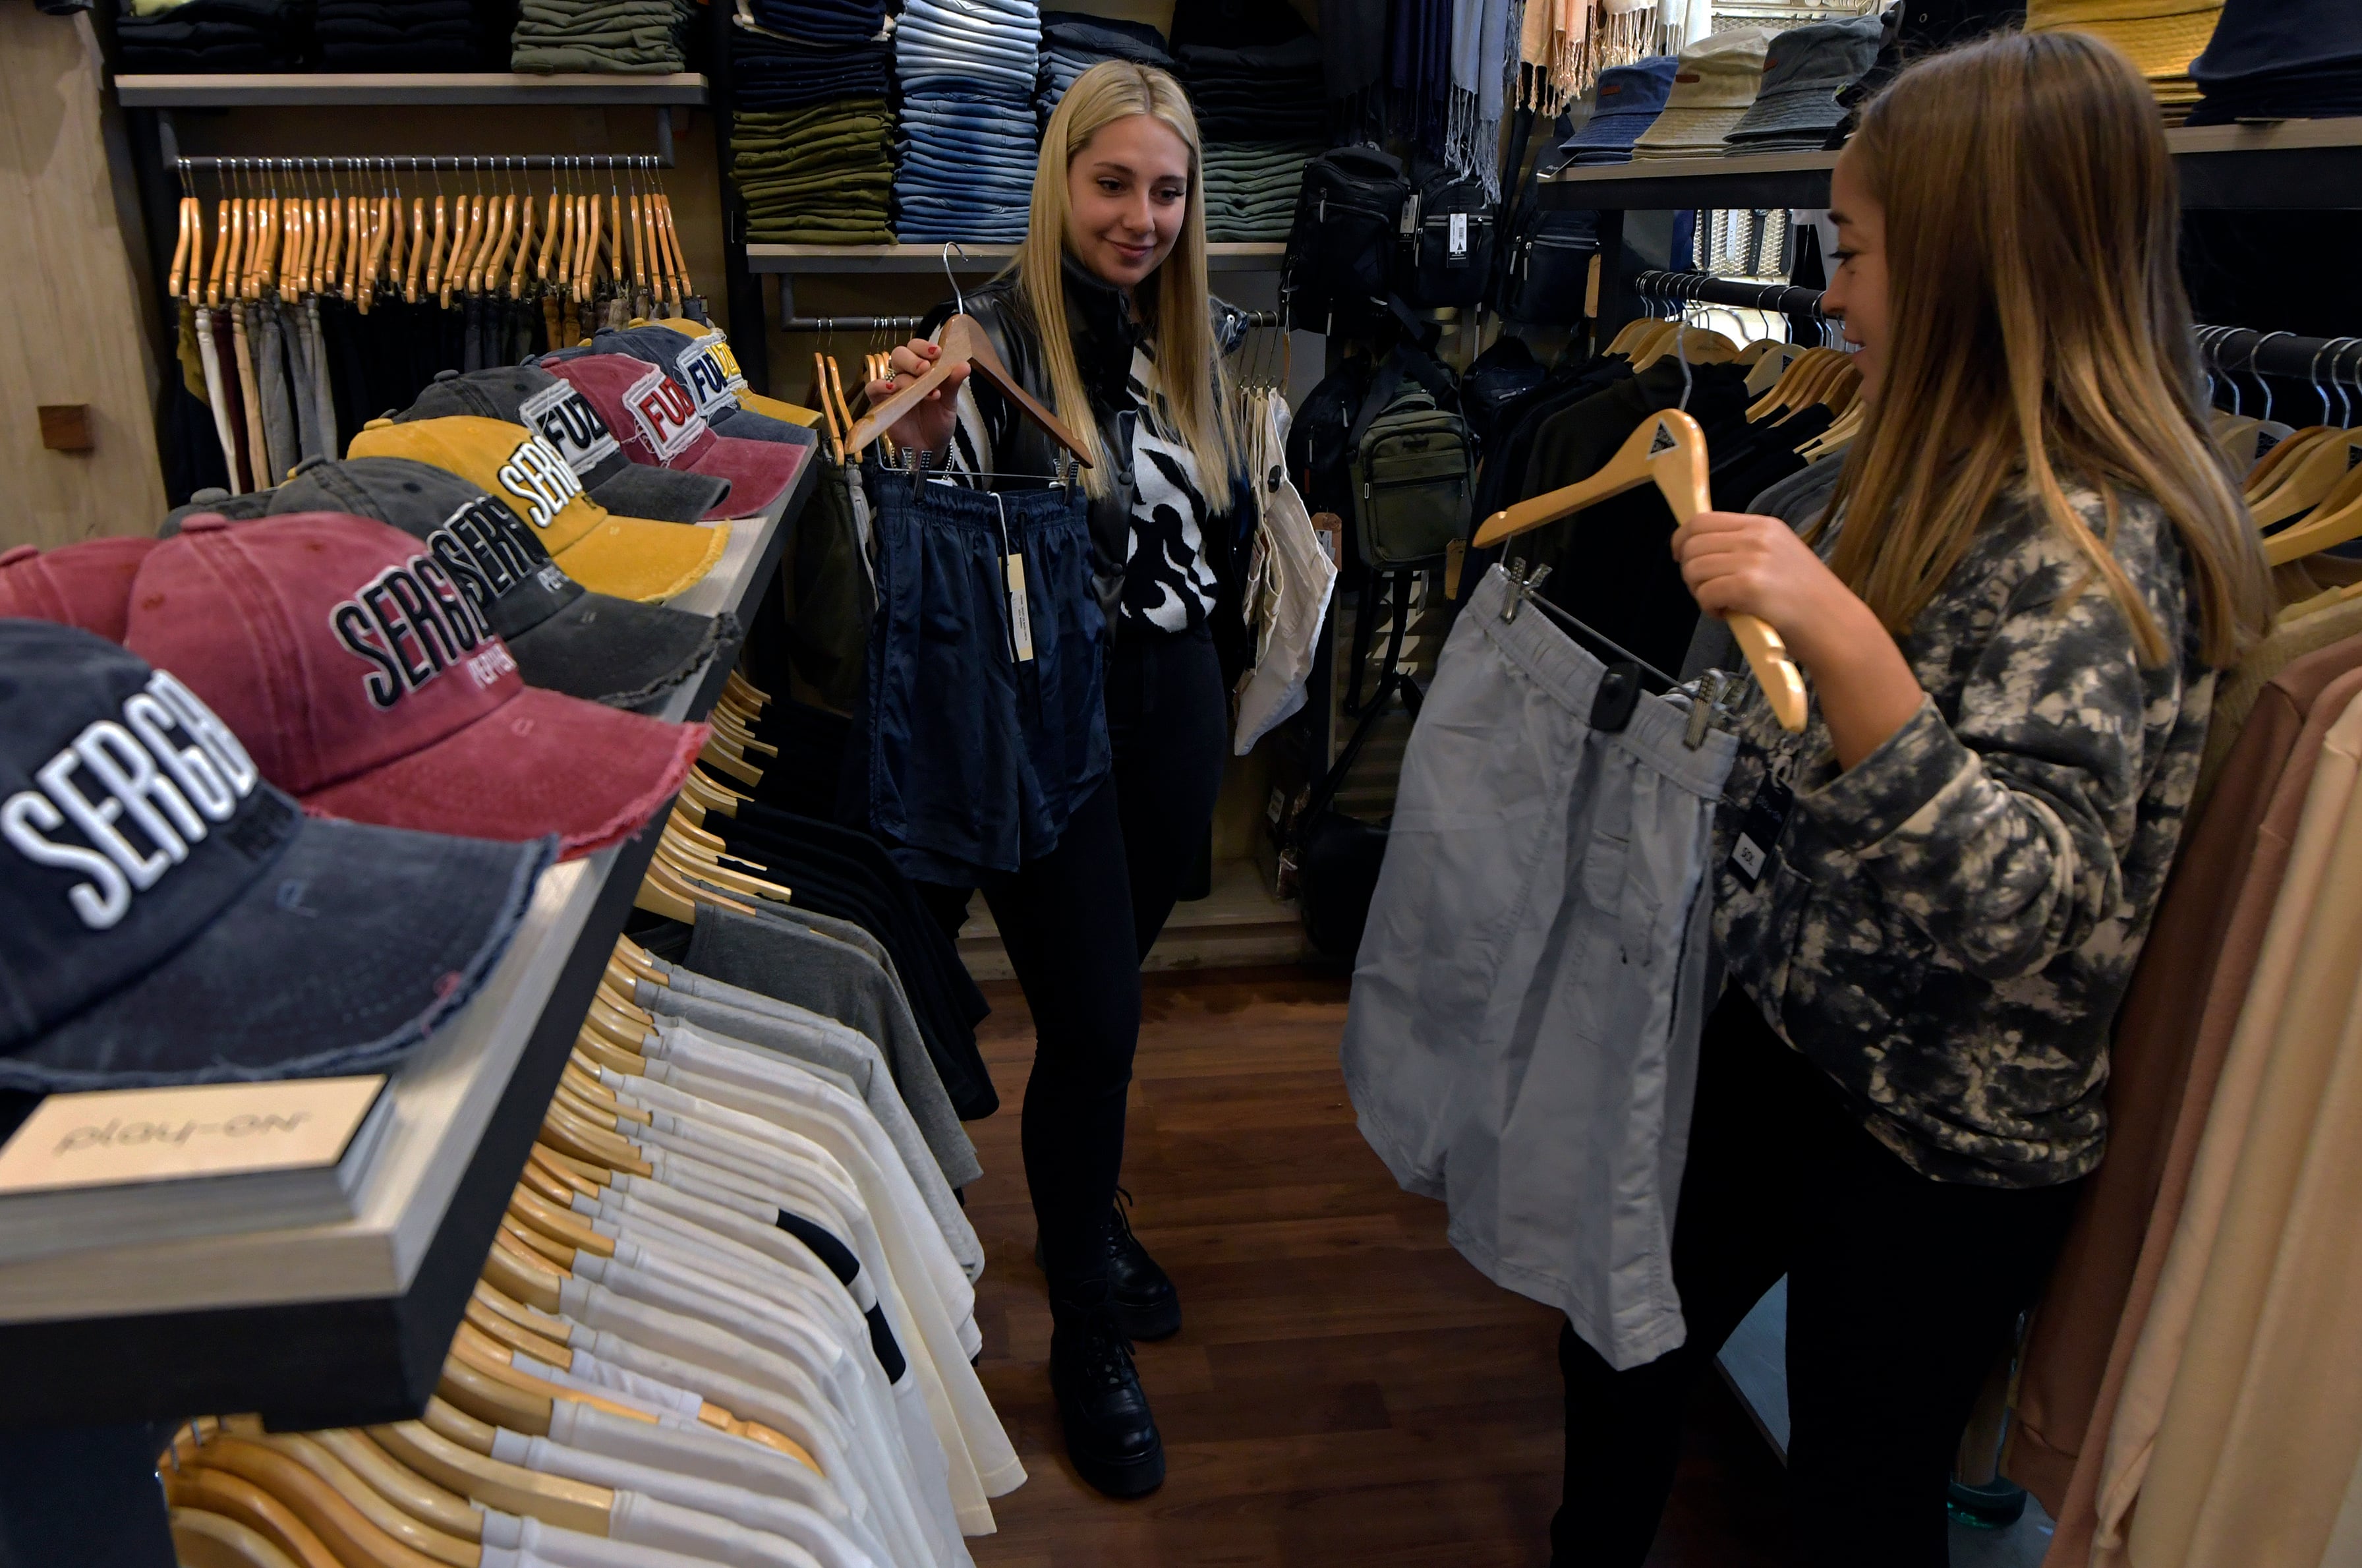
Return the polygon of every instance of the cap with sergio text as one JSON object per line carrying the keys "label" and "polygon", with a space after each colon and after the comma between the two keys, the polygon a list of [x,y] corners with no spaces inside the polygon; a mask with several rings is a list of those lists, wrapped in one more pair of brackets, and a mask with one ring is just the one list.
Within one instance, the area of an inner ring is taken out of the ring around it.
{"label": "cap with sergio text", "polygon": [[506,844],[310,818],[262,777],[238,735],[174,675],[84,630],[44,621],[1,619],[0,632],[0,1087],[47,1092],[385,1071],[472,998],[515,933],[554,845],[546,839]]}
{"label": "cap with sergio text", "polygon": [[405,411],[392,415],[398,424],[461,414],[487,417],[534,428],[563,457],[595,501],[613,512],[652,520],[687,523],[737,514],[729,505],[727,479],[647,469],[645,460],[623,450],[608,421],[577,392],[537,365],[518,365],[468,371],[442,370]]}
{"label": "cap with sergio text", "polygon": [[516,660],[525,683],[616,707],[643,711],[657,706],[684,680],[699,672],[737,629],[733,618],[704,616],[589,591],[560,571],[533,531],[511,510],[472,484],[432,465],[404,458],[366,458],[308,465],[274,492],[273,513],[327,511],[376,518],[424,541],[476,602]]}
{"label": "cap with sergio text", "polygon": [[777,502],[792,482],[810,447],[714,435],[698,412],[693,398],[662,368],[628,356],[592,354],[550,364],[550,373],[579,390],[613,432],[631,460],[717,476],[728,480],[732,509],[743,514],[760,513]]}
{"label": "cap with sergio text", "polygon": [[566,856],[593,852],[635,832],[673,795],[703,741],[705,726],[671,724],[524,685],[513,658],[474,602],[425,545],[389,525],[348,514],[313,512],[241,524],[198,517],[149,555],[133,586],[126,646],[178,675],[246,741],[262,775],[321,815],[513,842],[555,833]]}
{"label": "cap with sergio text", "polygon": [[476,416],[451,416],[406,424],[371,423],[353,437],[347,456],[403,458],[439,467],[500,500],[534,528],[553,559],[568,576],[596,591],[645,602],[669,598],[700,581],[718,564],[727,545],[730,525],[690,525],[612,514],[590,497],[566,460],[535,432],[521,425]]}

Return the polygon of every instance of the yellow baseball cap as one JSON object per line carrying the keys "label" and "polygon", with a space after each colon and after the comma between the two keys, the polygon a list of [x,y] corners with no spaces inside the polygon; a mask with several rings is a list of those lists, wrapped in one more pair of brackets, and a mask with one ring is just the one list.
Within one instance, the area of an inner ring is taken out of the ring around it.
{"label": "yellow baseball cap", "polygon": [[535,530],[560,570],[593,591],[646,602],[670,598],[703,579],[721,559],[730,536],[727,522],[705,526],[615,515],[590,499],[563,457],[534,429],[488,417],[455,415],[405,423],[373,421],[353,437],[348,456],[410,458],[445,469],[502,501]]}
{"label": "yellow baseball cap", "polygon": [[[694,353],[710,359],[714,374],[710,384],[702,375],[693,378],[700,385],[691,385],[693,394],[699,393],[701,384],[717,385],[727,392],[740,408],[809,428],[818,424],[819,413],[750,391],[722,329],[695,323],[704,330],[693,333],[678,319],[635,320],[631,326],[660,328],[688,339]],[[676,379],[690,385],[691,378],[676,374]]]}

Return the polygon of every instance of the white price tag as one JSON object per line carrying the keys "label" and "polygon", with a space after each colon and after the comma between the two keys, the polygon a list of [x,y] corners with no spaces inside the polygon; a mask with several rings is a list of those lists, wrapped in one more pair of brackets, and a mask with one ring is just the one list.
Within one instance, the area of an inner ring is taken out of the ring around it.
{"label": "white price tag", "polygon": [[1465,258],[1469,250],[1468,215],[1464,213],[1450,214],[1449,226],[1448,255],[1454,259]]}
{"label": "white price tag", "polygon": [[1009,591],[1012,632],[1016,662],[1031,662],[1035,657],[1031,632],[1023,556],[1020,553],[1005,557],[1005,567]]}

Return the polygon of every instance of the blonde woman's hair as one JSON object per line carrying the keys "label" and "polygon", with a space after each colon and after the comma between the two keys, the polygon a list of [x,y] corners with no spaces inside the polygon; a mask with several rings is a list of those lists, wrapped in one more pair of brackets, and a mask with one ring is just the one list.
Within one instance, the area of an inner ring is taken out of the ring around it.
{"label": "blonde woman's hair", "polygon": [[1966,552],[1987,510],[2006,489],[2022,491],[2079,552],[2130,623],[2144,664],[2158,665],[2174,654],[2110,549],[2067,502],[2066,484],[2090,485],[2109,498],[2107,533],[2114,535],[2117,494],[2145,494],[2162,505],[2188,554],[2207,663],[2227,667],[2268,623],[2268,577],[2254,527],[2212,442],[2195,363],[2191,315],[2176,270],[2178,193],[2153,94],[2129,62],[2109,47],[2080,33],[2060,31],[2000,37],[1935,56],[1905,71],[1868,109],[1849,149],[1884,215],[1890,343],[1881,385],[1827,517],[1845,516],[1830,565],[1897,635],[1908,628]]}
{"label": "blonde woman's hair", "polygon": [[1189,182],[1182,230],[1173,250],[1143,286],[1140,306],[1153,326],[1158,381],[1176,433],[1195,458],[1201,488],[1214,509],[1230,505],[1233,462],[1242,449],[1210,313],[1203,209],[1201,143],[1193,113],[1180,85],[1168,72],[1127,61],[1109,60],[1083,72],[1059,100],[1042,138],[1025,242],[1012,264],[1047,365],[1056,414],[1083,440],[1093,466],[1086,471],[1086,487],[1095,497],[1109,494],[1114,479],[1079,370],[1067,316],[1063,268],[1069,215],[1068,165],[1102,127],[1134,115],[1151,115],[1175,131],[1189,150]]}

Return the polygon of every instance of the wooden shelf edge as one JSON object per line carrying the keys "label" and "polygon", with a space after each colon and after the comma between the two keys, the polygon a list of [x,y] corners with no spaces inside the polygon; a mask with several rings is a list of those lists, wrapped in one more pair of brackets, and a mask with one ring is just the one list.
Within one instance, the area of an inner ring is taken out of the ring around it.
{"label": "wooden shelf edge", "polygon": [[352,73],[303,72],[259,74],[118,74],[114,80],[119,101],[128,108],[266,106],[403,106],[531,105],[695,105],[707,102],[710,83],[701,72],[636,77],[591,73]]}

